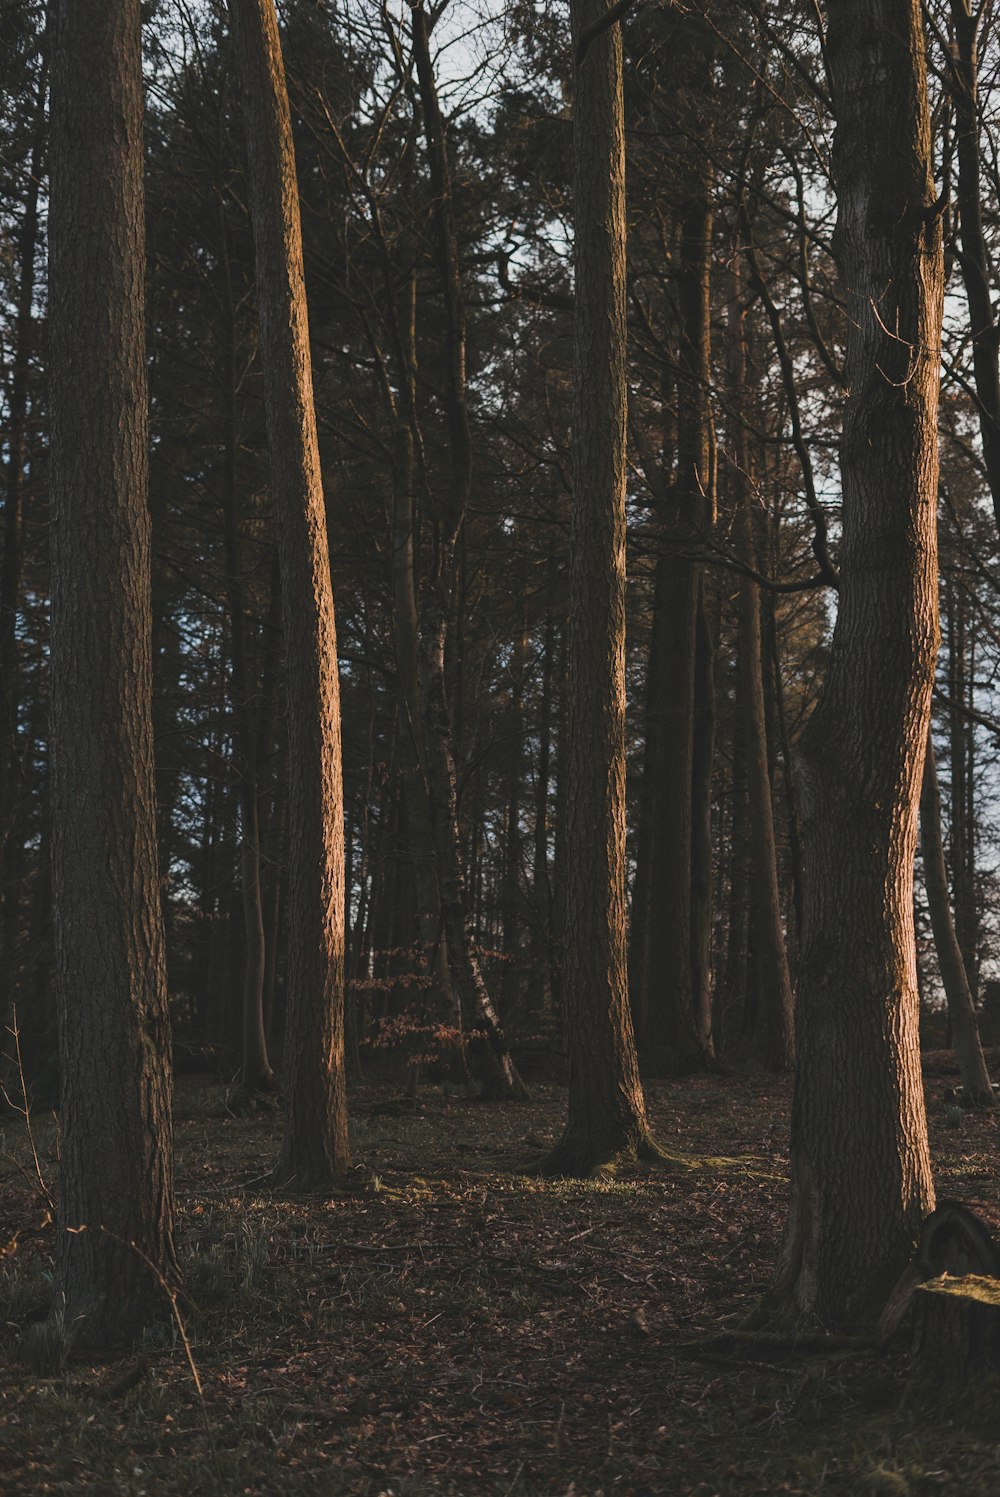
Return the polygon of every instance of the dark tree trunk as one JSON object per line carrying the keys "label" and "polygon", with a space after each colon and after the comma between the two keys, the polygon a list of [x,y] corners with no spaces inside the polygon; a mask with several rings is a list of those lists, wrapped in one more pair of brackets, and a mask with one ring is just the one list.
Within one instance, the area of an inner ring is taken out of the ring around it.
{"label": "dark tree trunk", "polygon": [[792,1204],[774,1293],[782,1304],[830,1322],[865,1324],[876,1316],[933,1201],[920,1066],[912,891],[917,812],[938,637],[936,553],[938,355],[943,282],[940,221],[935,209],[922,16],[918,0],[829,0],[827,49],[837,116],[834,161],[839,213],[834,243],[848,307],[847,396],[842,443],[843,537],[840,604],[827,680],[801,743],[799,765],[805,869],[803,938],[798,993],[799,1052],[792,1125]]}
{"label": "dark tree trunk", "polygon": [[68,1326],[75,1326],[78,1343],[97,1349],[129,1339],[166,1303],[163,1287],[175,1281],[168,1012],[157,861],[152,719],[150,571],[144,306],[143,115],[139,0],[95,0],[83,7],[64,0],[56,6],[52,70],[49,298],[52,499],[51,752],[54,932],[59,1003],[62,1110],[55,1290]]}
{"label": "dark tree trunk", "polygon": [[231,653],[231,700],[235,749],[234,770],[240,807],[240,882],[245,943],[241,1013],[241,1047],[240,1088],[247,1093],[273,1086],[273,1076],[268,1058],[264,1019],[264,989],[266,954],[261,865],[256,695],[256,673],[249,658],[237,475],[238,426],[235,309],[224,214],[219,209],[220,263],[223,281],[220,298],[223,327],[223,411],[222,493],[226,587],[229,606]]}
{"label": "dark tree trunk", "polygon": [[430,52],[428,17],[421,4],[412,9],[412,37],[433,194],[439,268],[444,302],[445,399],[451,473],[432,515],[432,544],[420,629],[420,681],[430,809],[436,849],[442,925],[452,980],[465,1012],[473,1016],[485,1037],[486,1086],[489,1095],[521,1097],[525,1086],[517,1074],[478,959],[467,905],[458,814],[455,751],[446,672],[446,648],[457,574],[457,553],[472,482],[472,446],[467,397],[465,315],[446,140]]}
{"label": "dark tree trunk", "polygon": [[980,933],[975,870],[975,830],[973,725],[963,709],[972,706],[974,673],[973,664],[975,641],[969,626],[967,601],[961,590],[949,585],[945,590],[948,631],[948,692],[951,705],[948,716],[950,749],[949,848],[954,899],[954,924],[969,987],[975,1003],[978,995]]}
{"label": "dark tree trunk", "polygon": [[658,559],[649,691],[655,695],[646,715],[655,733],[657,759],[644,961],[642,1055],[644,1072],[670,1074],[701,1069],[712,1059],[711,1016],[712,845],[711,796],[714,750],[714,657],[700,567],[677,552],[702,540],[714,517],[709,396],[710,374],[710,281],[712,221],[707,163],[680,211],[678,285],[680,312],[677,472],[667,503],[663,555]]}
{"label": "dark tree trunk", "polygon": [[966,1098],[980,1106],[993,1104],[993,1092],[980,1041],[975,1007],[952,915],[941,827],[941,804],[932,734],[929,730],[920,803],[920,825],[926,895],[941,976],[947,1000],[951,1037]]}
{"label": "dark tree trunk", "polygon": [[[593,40],[577,72],[573,117],[576,287],[574,325],[573,503],[570,548],[569,726],[567,752],[560,769],[567,779],[566,876],[564,966],[567,1036],[570,1056],[569,1107],[565,1134],[544,1166],[553,1173],[585,1175],[622,1158],[652,1151],[635,1051],[627,988],[625,853],[625,567],[626,307],[624,152],[621,37],[617,25]],[[599,0],[572,0],[573,42],[600,12]]]}
{"label": "dark tree trunk", "polygon": [[[776,1071],[790,1070],[794,1063],[794,1013],[781,910],[765,704],[760,589],[751,576],[739,576],[739,695],[743,718],[743,749],[748,801],[755,944],[762,1003],[759,1015],[759,1049],[766,1066]],[[739,279],[735,275],[734,294],[729,307],[730,381],[737,414],[733,431],[734,487],[743,560],[755,570],[758,562],[750,483],[750,455],[740,415],[745,410],[746,352]]]}
{"label": "dark tree trunk", "polygon": [[349,1163],[344,1055],[344,837],[338,663],[325,508],[315,421],[298,195],[290,117],[274,0],[231,0],[230,7],[246,120],[266,408],[281,578],[289,741],[289,849],[288,996],[282,1076],[286,1111],[285,1136],[275,1176],[304,1188],[323,1185],[345,1172]]}
{"label": "dark tree trunk", "polygon": [[22,803],[21,782],[24,772],[24,749],[19,728],[21,689],[17,625],[23,565],[23,521],[26,467],[30,360],[35,334],[34,310],[46,70],[43,65],[38,85],[36,133],[31,152],[23,218],[17,238],[18,278],[6,431],[7,457],[3,521],[3,548],[0,563],[0,967],[8,976],[0,1002],[0,1052],[5,1046],[17,961],[16,950],[20,926],[20,889],[24,860],[23,836],[17,816]]}
{"label": "dark tree trunk", "polygon": [[980,113],[978,101],[978,32],[984,6],[973,7],[971,0],[950,0],[955,46],[949,77],[955,109],[955,140],[958,158],[957,203],[960,225],[960,246],[958,257],[968,304],[972,340],[973,370],[985,467],[998,528],[1000,524],[1000,352],[1000,331],[994,311],[991,272],[982,212],[983,194],[981,179]]}

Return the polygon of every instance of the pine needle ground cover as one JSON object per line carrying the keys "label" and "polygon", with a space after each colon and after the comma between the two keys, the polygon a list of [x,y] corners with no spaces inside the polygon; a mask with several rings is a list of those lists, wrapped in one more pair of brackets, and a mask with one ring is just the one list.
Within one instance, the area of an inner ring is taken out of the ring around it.
{"label": "pine needle ground cover", "polygon": [[[401,1497],[440,1492],[506,1497],[632,1494],[993,1493],[1000,1489],[1000,1389],[932,1389],[914,1373],[904,1334],[883,1357],[849,1348],[720,1336],[743,1322],[766,1289],[785,1215],[788,1089],[783,1082],[710,1077],[647,1089],[658,1140],[689,1163],[636,1170],[593,1182],[541,1181],[529,1166],[559,1134],[565,1098],[559,1087],[537,1086],[532,1103],[505,1107],[452,1100],[429,1088],[413,1113],[396,1108],[389,1088],[357,1087],[352,1096],[355,1172],[350,1191],[332,1198],[273,1194],[263,1182],[277,1152],[281,1121],[274,1115],[228,1116],[221,1088],[185,1079],[176,1098],[182,1253],[189,1295],[131,1355],[97,1365],[73,1355],[72,1328],[36,1318],[47,1297],[53,1235],[22,1122],[3,1125],[0,1212],[0,1489],[3,1493],[260,1494],[289,1492]],[[944,1095],[949,1077],[927,1078],[938,1194],[995,1203],[998,1119],[957,1110]],[[58,1140],[53,1120],[33,1120],[43,1180],[54,1185]]]}

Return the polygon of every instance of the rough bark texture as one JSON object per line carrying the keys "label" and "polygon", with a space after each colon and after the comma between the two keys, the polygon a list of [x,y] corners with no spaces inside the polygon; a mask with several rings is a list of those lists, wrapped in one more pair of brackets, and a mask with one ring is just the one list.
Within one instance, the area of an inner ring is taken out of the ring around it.
{"label": "rough bark texture", "polygon": [[841,1323],[874,1320],[933,1201],[920,1068],[912,890],[917,811],[938,636],[936,574],[937,406],[943,270],[940,226],[934,200],[920,0],[830,0],[828,46],[837,121],[834,163],[839,212],[835,244],[848,310],[847,400],[842,441],[843,537],[840,605],[827,680],[802,742],[798,768],[805,854],[804,921],[798,995],[799,1055],[792,1123],[793,1204],[774,1293],[787,1307]]}
{"label": "rough bark texture", "polygon": [[147,505],[147,406],[143,296],[144,252],[142,101],[139,0],[94,0],[84,7],[64,0],[56,9],[52,70],[49,294],[52,503],[51,755],[54,930],[59,1000],[62,1103],[55,1300],[83,1344],[97,1348],[131,1338],[166,1300],[157,1279],[174,1280],[169,1030],[157,865],[152,721],[149,511]]}
{"label": "rough bark texture", "polygon": [[[564,1136],[546,1164],[554,1172],[585,1175],[620,1156],[635,1156],[649,1141],[628,1002],[626,966],[625,813],[625,565],[626,289],[622,49],[617,26],[593,40],[577,73],[574,109],[575,291],[575,390],[573,424],[573,505],[570,546],[568,749],[561,771],[567,782],[566,881],[564,984],[570,1070],[568,1119]],[[599,0],[574,0],[571,10],[574,40],[600,12]]]}
{"label": "rough bark texture", "polygon": [[290,117],[274,0],[231,0],[230,9],[241,81],[249,158],[266,410],[280,563],[288,709],[289,783],[288,1001],[282,1077],[286,1112],[285,1135],[276,1175],[304,1187],[320,1185],[345,1172],[349,1163],[344,1056],[344,843],[338,665],[325,510],[315,421],[298,195]]}
{"label": "rough bark texture", "polygon": [[959,1065],[961,1080],[967,1099],[979,1105],[993,1105],[993,1092],[980,1040],[976,1012],[952,915],[941,827],[941,803],[932,735],[928,732],[920,805],[920,826],[926,895],[942,981],[946,994],[952,1042]]}
{"label": "rough bark texture", "polygon": [[952,1386],[1000,1372],[1000,1280],[972,1275],[956,1278],[945,1275],[918,1287],[913,1299],[914,1317],[913,1350],[923,1372]]}

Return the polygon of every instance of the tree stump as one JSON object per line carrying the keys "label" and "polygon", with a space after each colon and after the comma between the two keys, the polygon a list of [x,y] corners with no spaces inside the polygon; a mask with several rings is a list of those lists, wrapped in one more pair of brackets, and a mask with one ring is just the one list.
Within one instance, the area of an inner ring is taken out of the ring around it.
{"label": "tree stump", "polygon": [[938,1380],[959,1384],[989,1372],[1000,1373],[1000,1279],[973,1275],[954,1277],[944,1274],[918,1287],[913,1298],[913,1350],[923,1370]]}

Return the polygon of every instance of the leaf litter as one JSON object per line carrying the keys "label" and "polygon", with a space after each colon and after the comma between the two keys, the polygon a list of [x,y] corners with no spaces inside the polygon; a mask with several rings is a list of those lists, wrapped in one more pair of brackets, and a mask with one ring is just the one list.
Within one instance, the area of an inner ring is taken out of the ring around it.
{"label": "leaf litter", "polygon": [[[0,1384],[0,1490],[5,1494],[93,1491],[138,1494],[309,1493],[402,1497],[428,1492],[507,1497],[651,1497],[696,1494],[995,1492],[1000,1486],[996,1389],[977,1397],[926,1388],[911,1368],[904,1337],[885,1355],[800,1354],[751,1340],[691,1345],[740,1325],[761,1301],[777,1255],[787,1204],[788,1083],[772,1079],[710,1076],[646,1089],[658,1141],[698,1166],[683,1170],[644,1165],[595,1181],[541,1181],[529,1169],[558,1136],[566,1100],[560,1087],[539,1085],[530,1104],[482,1106],[428,1091],[413,1112],[394,1108],[389,1086],[355,1086],[351,1098],[355,1175],[346,1191],[325,1197],[274,1193],[261,1184],[278,1148],[280,1118],[226,1115],[221,1089],[185,1077],[177,1098],[179,1243],[190,1299],[184,1323],[203,1388],[199,1398],[176,1329],[166,1318],[129,1354],[96,1364],[68,1355],[59,1371],[46,1371],[32,1337],[48,1292],[53,1234],[12,1124],[0,1131],[0,1327],[6,1373]],[[927,1079],[938,1193],[996,1202],[997,1118],[972,1112],[945,1124],[947,1077]],[[55,1175],[55,1125],[35,1127],[47,1171]]]}

